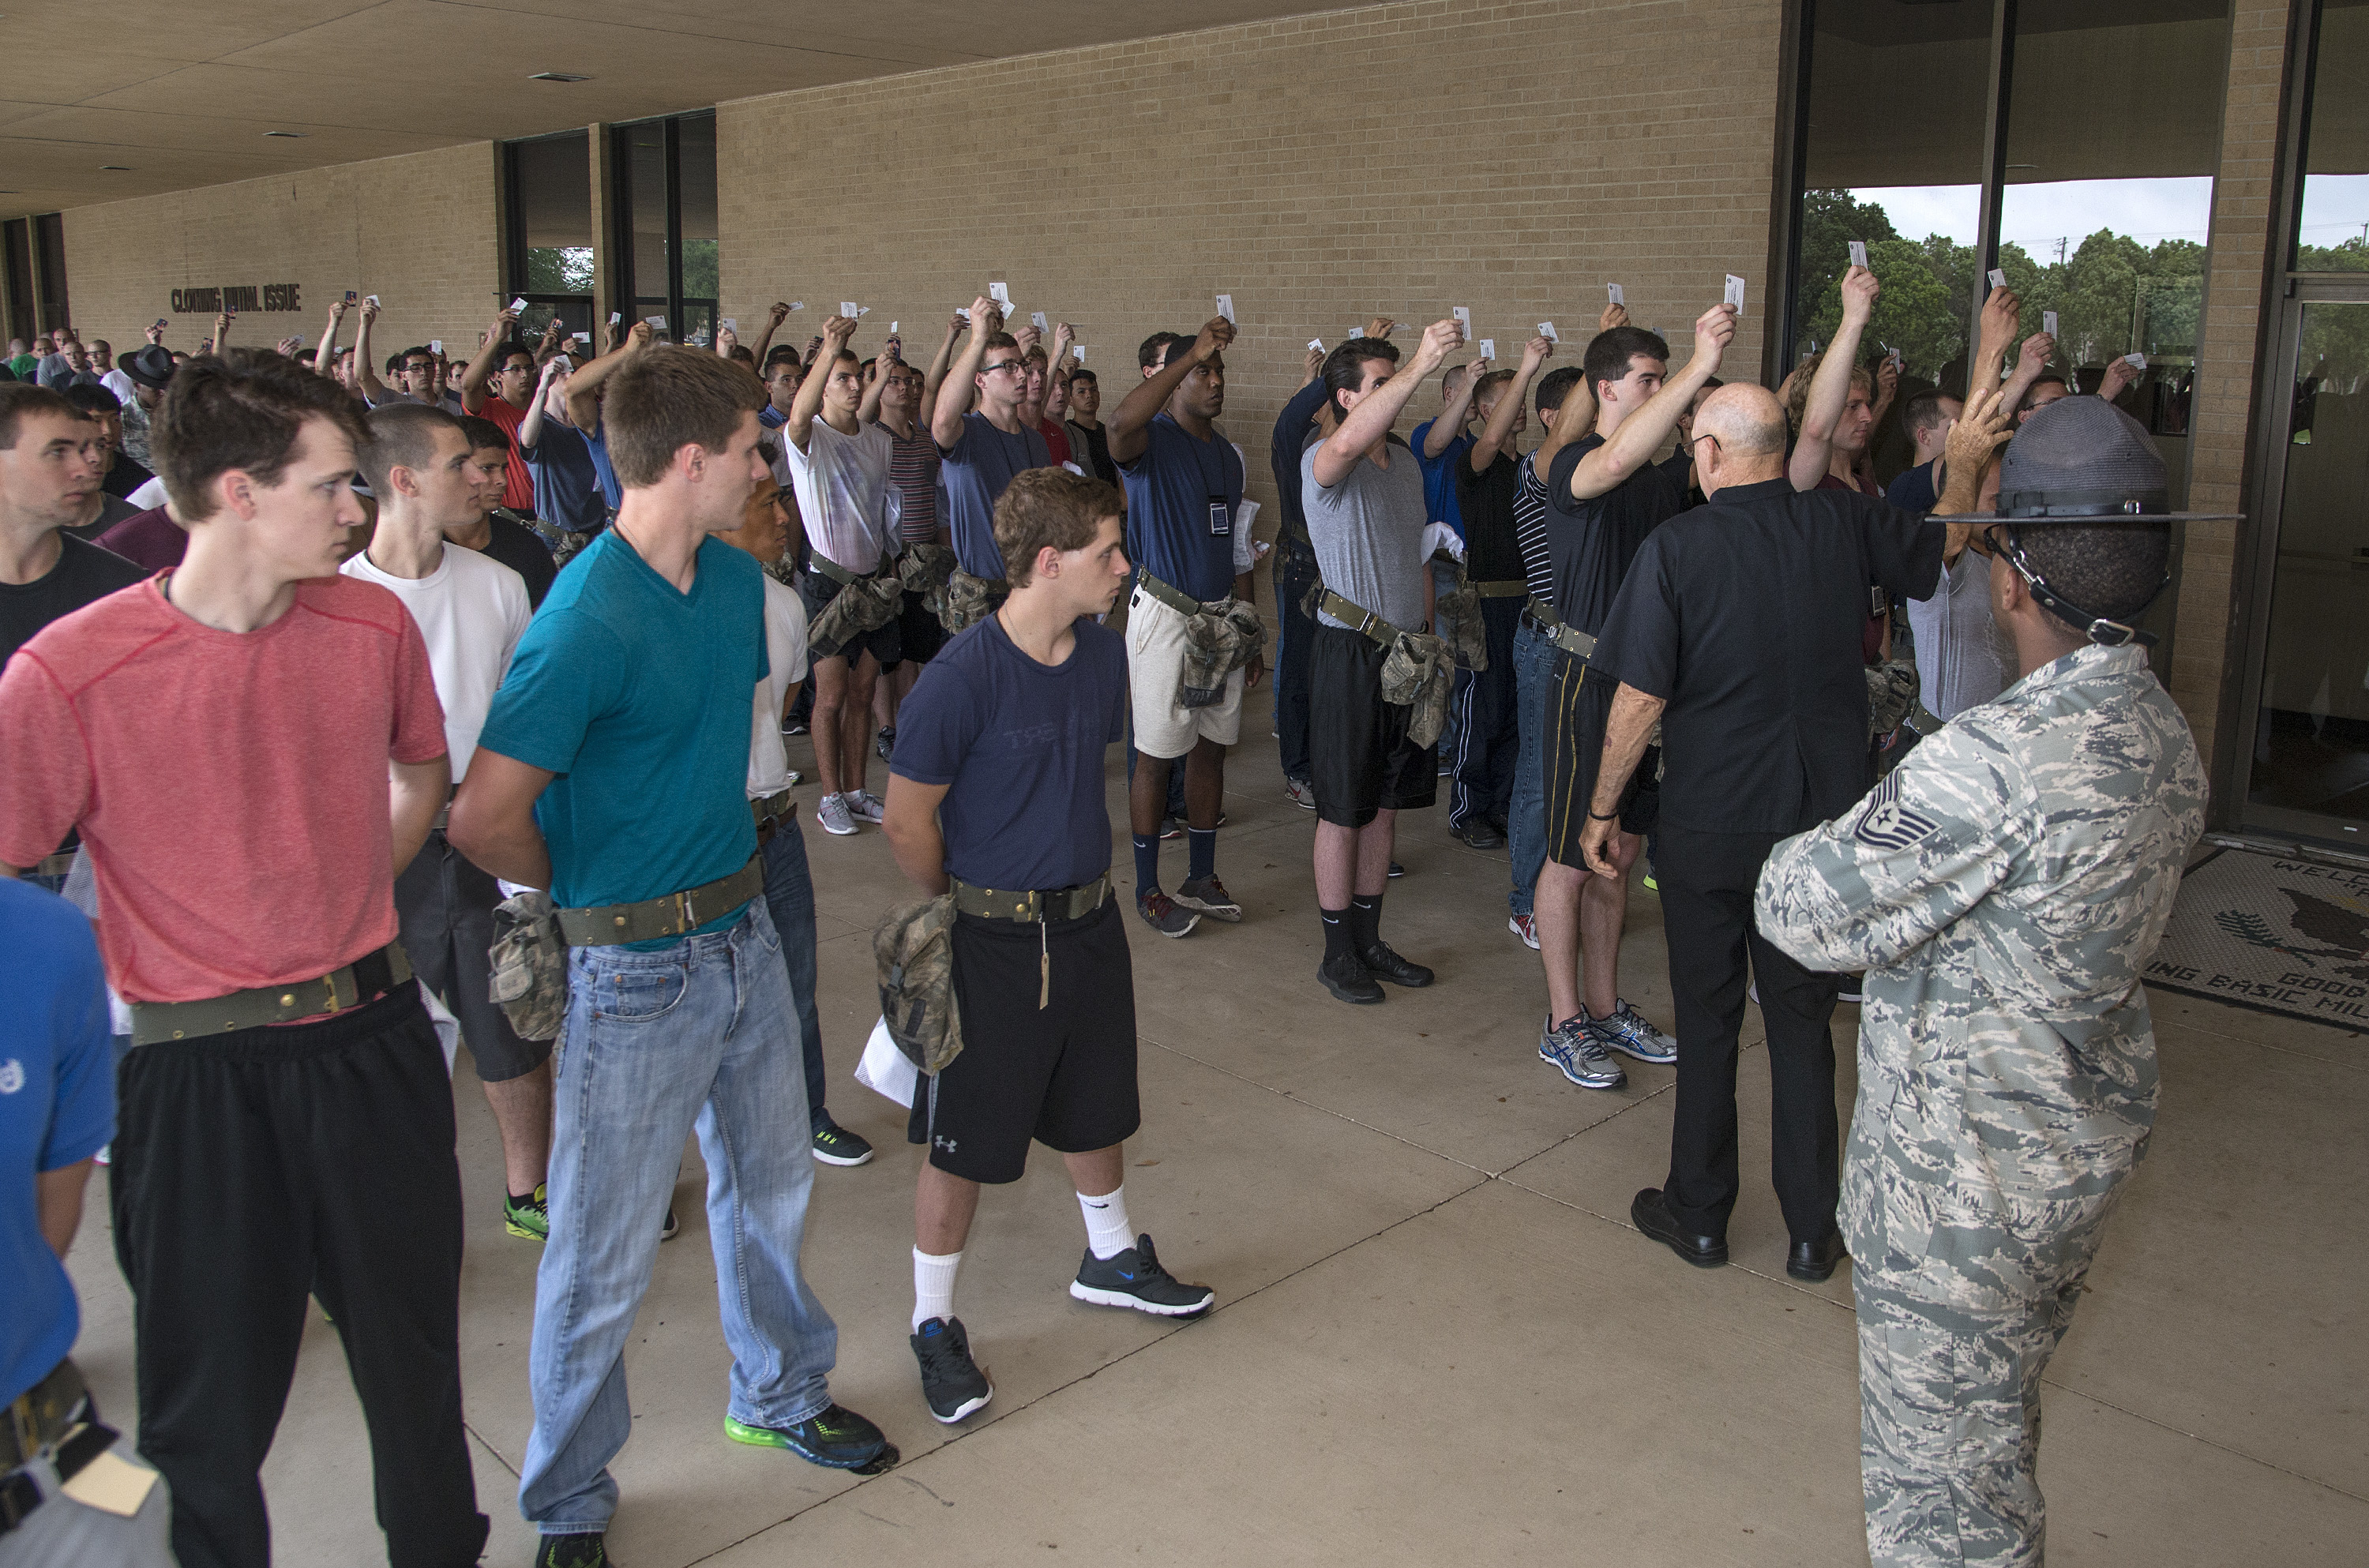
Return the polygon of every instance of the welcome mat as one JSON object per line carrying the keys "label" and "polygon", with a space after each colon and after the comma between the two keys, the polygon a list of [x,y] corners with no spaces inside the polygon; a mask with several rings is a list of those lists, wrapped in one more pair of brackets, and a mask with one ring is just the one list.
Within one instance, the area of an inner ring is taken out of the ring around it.
{"label": "welcome mat", "polygon": [[2369,1033],[2369,871],[2224,849],[2188,871],[2162,943],[2144,976],[2147,983],[2166,990]]}

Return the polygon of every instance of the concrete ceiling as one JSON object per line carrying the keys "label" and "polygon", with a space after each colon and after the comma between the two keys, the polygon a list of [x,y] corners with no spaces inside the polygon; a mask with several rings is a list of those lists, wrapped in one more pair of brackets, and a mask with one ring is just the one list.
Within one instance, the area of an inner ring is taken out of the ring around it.
{"label": "concrete ceiling", "polygon": [[[213,0],[197,6],[166,0],[0,0],[0,218],[492,139],[506,139],[711,106],[732,98],[1335,8],[1314,0],[1031,0],[984,8],[957,0],[871,0],[860,6],[786,0]],[[573,72],[591,79],[569,85],[529,80],[535,72]]]}

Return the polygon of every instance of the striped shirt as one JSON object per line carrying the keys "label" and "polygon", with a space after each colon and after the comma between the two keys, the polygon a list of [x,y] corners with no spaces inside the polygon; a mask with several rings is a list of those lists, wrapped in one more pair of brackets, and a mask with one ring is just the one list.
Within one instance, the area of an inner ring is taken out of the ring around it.
{"label": "striped shirt", "polygon": [[1532,456],[1527,454],[1519,462],[1518,483],[1513,504],[1516,543],[1521,555],[1530,595],[1551,612],[1555,607],[1553,569],[1547,539],[1548,494],[1544,483],[1536,472]]}
{"label": "striped shirt", "polygon": [[894,429],[882,424],[891,441],[890,481],[899,493],[901,507],[899,525],[902,541],[907,544],[935,543],[939,530],[936,505],[939,455],[928,428],[917,421],[911,438],[898,437]]}

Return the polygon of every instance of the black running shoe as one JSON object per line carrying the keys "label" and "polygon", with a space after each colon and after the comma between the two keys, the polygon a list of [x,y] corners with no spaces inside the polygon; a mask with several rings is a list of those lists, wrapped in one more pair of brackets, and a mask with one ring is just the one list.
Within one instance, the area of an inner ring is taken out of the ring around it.
{"label": "black running shoe", "polygon": [[876,737],[876,751],[884,763],[891,762],[896,733],[895,726],[880,728]]}
{"label": "black running shoe", "polygon": [[1329,957],[1319,964],[1319,979],[1336,999],[1355,1004],[1374,1004],[1383,1001],[1384,995],[1380,987],[1354,956],[1345,955],[1336,959]]}
{"label": "black running shoe", "polygon": [[541,1536],[532,1568],[619,1568],[614,1561],[605,1555],[603,1533],[551,1534]]}
{"label": "black running shoe", "polygon": [[818,1414],[791,1427],[774,1428],[751,1425],[727,1416],[725,1423],[727,1436],[739,1443],[784,1448],[821,1467],[862,1471],[886,1454],[894,1463],[895,1449],[874,1422],[834,1403]]}
{"label": "black running shoe", "polygon": [[1406,869],[1402,864],[1393,860],[1389,864],[1388,877],[1393,879],[1403,877],[1406,874]]}
{"label": "black running shoe", "polygon": [[955,1424],[989,1403],[994,1392],[990,1382],[972,1358],[965,1327],[959,1319],[931,1318],[908,1340],[920,1364],[922,1390],[933,1417],[943,1424]]}
{"label": "black running shoe", "polygon": [[1208,877],[1189,879],[1179,886],[1171,900],[1177,905],[1221,921],[1239,922],[1242,918],[1242,908],[1213,873]]}
{"label": "black running shoe", "polygon": [[1429,968],[1409,961],[1390,948],[1387,943],[1378,942],[1357,956],[1362,966],[1375,979],[1411,989],[1425,987],[1433,982],[1435,973]]}
{"label": "black running shoe", "polygon": [[1193,1318],[1207,1310],[1214,1301],[1214,1291],[1205,1286],[1178,1282],[1160,1265],[1150,1237],[1139,1234],[1136,1246],[1106,1260],[1096,1258],[1089,1248],[1069,1292],[1076,1299],[1092,1304],[1129,1308],[1162,1317]]}

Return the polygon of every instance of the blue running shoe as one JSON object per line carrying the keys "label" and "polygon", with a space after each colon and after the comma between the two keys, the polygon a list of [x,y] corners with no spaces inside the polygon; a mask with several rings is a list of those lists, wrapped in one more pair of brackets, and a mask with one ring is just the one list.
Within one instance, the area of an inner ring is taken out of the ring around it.
{"label": "blue running shoe", "polygon": [[1625,1070],[1610,1058],[1582,1015],[1555,1027],[1551,1022],[1542,1034],[1539,1052],[1540,1059],[1557,1069],[1571,1083],[1589,1089],[1612,1090],[1625,1086]]}
{"label": "blue running shoe", "polygon": [[1603,1047],[1646,1063],[1667,1064],[1674,1062],[1678,1052],[1675,1039],[1658,1029],[1623,1001],[1616,998],[1616,1009],[1604,1019],[1587,1018],[1587,1025]]}

